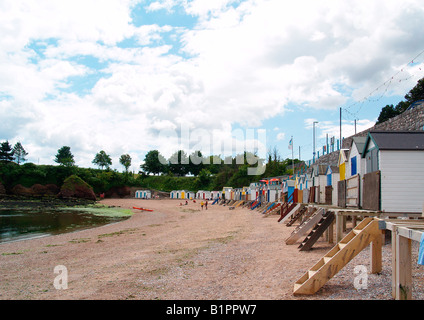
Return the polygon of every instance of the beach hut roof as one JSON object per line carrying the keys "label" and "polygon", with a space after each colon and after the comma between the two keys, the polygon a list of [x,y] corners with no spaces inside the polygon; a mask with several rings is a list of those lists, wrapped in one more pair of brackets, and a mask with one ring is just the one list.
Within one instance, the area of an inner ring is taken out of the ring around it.
{"label": "beach hut roof", "polygon": [[[370,131],[365,141],[363,151],[366,150],[368,143],[372,140],[375,144],[379,150],[424,150],[424,131]],[[362,157],[365,157],[364,152],[362,152]]]}
{"label": "beach hut roof", "polygon": [[353,142],[351,143],[355,143],[358,150],[359,154],[362,154],[363,150],[367,137],[365,136],[359,136],[357,137],[353,137]]}

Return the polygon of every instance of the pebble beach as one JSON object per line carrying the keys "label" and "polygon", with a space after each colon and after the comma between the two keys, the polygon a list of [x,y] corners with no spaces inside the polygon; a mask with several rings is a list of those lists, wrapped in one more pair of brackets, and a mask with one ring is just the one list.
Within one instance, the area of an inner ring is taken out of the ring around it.
{"label": "pebble beach", "polygon": [[[179,200],[103,199],[99,204],[133,210],[134,214],[127,220],[91,229],[34,239],[0,244],[0,300],[214,300],[392,300],[391,285],[391,245],[388,240],[383,247],[383,271],[379,274],[368,274],[366,288],[355,289],[355,266],[362,265],[370,270],[370,257],[368,248],[362,251],[316,293],[312,295],[293,296],[293,284],[334,246],[321,237],[309,252],[300,252],[297,245],[286,245],[285,241],[297,225],[289,227],[277,222],[278,215],[266,216],[257,211],[239,207],[232,210],[225,206],[209,204],[207,210],[201,207],[199,202],[190,201],[187,205]],[[412,242],[412,252],[413,299],[420,300],[424,299],[424,267],[416,263],[419,243]],[[67,288],[57,289],[54,284],[56,266],[64,266],[67,271]],[[139,211],[132,207],[148,208],[154,211]]]}

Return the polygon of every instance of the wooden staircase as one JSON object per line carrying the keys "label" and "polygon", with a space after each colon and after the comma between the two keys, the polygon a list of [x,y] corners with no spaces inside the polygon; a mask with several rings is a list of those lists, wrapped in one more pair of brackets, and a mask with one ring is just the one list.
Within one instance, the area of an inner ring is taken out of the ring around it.
{"label": "wooden staircase", "polygon": [[274,207],[270,209],[267,213],[269,215],[273,214],[280,210],[281,203],[279,201]]}
{"label": "wooden staircase", "polygon": [[372,242],[378,240],[378,237],[381,237],[382,233],[378,226],[378,220],[371,218],[365,218],[335,246],[308,271],[294,284],[294,295],[309,294],[314,294],[327,282],[336,274],[350,261],[359,253]]}
{"label": "wooden staircase", "polygon": [[301,204],[292,202],[294,203],[285,203],[281,208],[281,213],[280,217],[278,221],[280,223],[284,223],[290,216],[296,212],[301,208]]}
{"label": "wooden staircase", "polygon": [[287,222],[286,226],[292,226],[294,222],[295,222],[302,216],[307,212],[308,208],[306,205],[301,205],[300,211],[299,209],[296,214],[292,215],[290,221]]}
{"label": "wooden staircase", "polygon": [[245,201],[244,200],[240,200],[240,202],[235,205],[236,208],[243,205]]}
{"label": "wooden staircase", "polygon": [[312,214],[308,217],[310,218],[304,220],[299,226],[295,228],[291,234],[285,241],[287,245],[291,245],[294,244],[302,237],[314,227],[321,219],[325,211],[323,208],[319,208],[318,210],[314,208],[313,211],[311,209]]}
{"label": "wooden staircase", "polygon": [[306,251],[310,250],[315,243],[335,219],[335,215],[334,212],[328,211],[323,214],[321,219],[320,220],[314,227],[304,240],[299,246],[300,251]]}
{"label": "wooden staircase", "polygon": [[274,202],[272,203],[268,206],[266,208],[262,213],[263,214],[265,214],[275,206],[277,204]]}

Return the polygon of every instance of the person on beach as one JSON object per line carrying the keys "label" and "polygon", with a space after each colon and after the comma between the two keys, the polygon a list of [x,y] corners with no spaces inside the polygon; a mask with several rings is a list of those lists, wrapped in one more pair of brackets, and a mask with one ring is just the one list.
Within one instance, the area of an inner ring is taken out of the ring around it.
{"label": "person on beach", "polygon": [[206,211],[207,209],[208,201],[206,199],[205,206]]}
{"label": "person on beach", "polygon": [[205,202],[201,201],[201,209],[203,210],[204,203]]}

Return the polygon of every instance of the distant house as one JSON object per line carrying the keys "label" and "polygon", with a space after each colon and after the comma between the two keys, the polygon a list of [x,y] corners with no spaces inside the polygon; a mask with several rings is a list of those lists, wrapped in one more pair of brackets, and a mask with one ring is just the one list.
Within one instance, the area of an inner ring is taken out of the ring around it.
{"label": "distant house", "polygon": [[195,194],[196,196],[195,192],[191,191],[187,191],[185,194],[185,199],[191,199],[189,200],[194,199],[195,199]]}
{"label": "distant house", "polygon": [[363,209],[380,210],[386,212],[417,213],[423,212],[424,196],[424,131],[418,131],[398,132],[392,131],[370,131],[365,141],[362,157],[365,161],[365,172],[363,184]]}
{"label": "distant house", "polygon": [[170,197],[172,199],[187,199],[194,198],[194,193],[190,191],[184,190],[173,190],[172,192],[171,190]]}
{"label": "distant house", "polygon": [[205,200],[207,199],[211,199],[211,192],[209,191],[199,190],[198,192],[197,190],[196,197],[197,199],[201,199]]}
{"label": "distant house", "polygon": [[151,191],[149,190],[137,190],[135,193],[135,198],[146,199],[150,199],[151,197]]}
{"label": "distant house", "polygon": [[353,137],[352,140],[352,144],[348,154],[348,166],[350,170],[347,174],[346,172],[346,177],[351,177],[357,174],[363,174],[365,169],[365,160],[366,159],[362,158],[362,154],[367,137]]}
{"label": "distant house", "polygon": [[180,192],[176,190],[172,190],[170,193],[170,198],[173,199],[179,199],[179,196]]}
{"label": "distant house", "polygon": [[231,200],[232,198],[232,191],[233,191],[232,187],[223,187],[222,193],[224,198],[226,199],[224,200]]}
{"label": "distant house", "polygon": [[250,183],[248,190],[248,200],[250,201],[254,201],[258,199],[259,195],[260,184],[257,182],[253,182],[255,183]]}
{"label": "distant house", "polygon": [[362,200],[361,191],[363,187],[363,177],[365,170],[365,159],[361,157],[363,151],[366,139],[366,137],[352,137],[352,143],[347,156],[347,161],[345,174],[346,184],[346,206],[351,207],[362,207]]}
{"label": "distant house", "polygon": [[222,191],[211,191],[211,199],[223,198],[222,197]]}
{"label": "distant house", "polygon": [[340,181],[341,181],[345,180],[346,176],[346,172],[349,168],[348,167],[348,155],[349,149],[341,149],[339,153],[338,166],[339,167]]}
{"label": "distant house", "polygon": [[326,173],[327,167],[326,165],[322,165],[318,164],[320,165],[314,165],[313,170],[312,179],[313,177],[313,185],[315,188],[315,197],[314,202],[319,203],[325,203],[325,187],[327,183],[327,178]]}
{"label": "distant house", "polygon": [[340,178],[339,170],[339,166],[333,166],[329,165],[327,168],[326,173],[326,181],[327,179],[325,190],[325,203],[331,205],[337,206],[338,202],[338,182]]}

